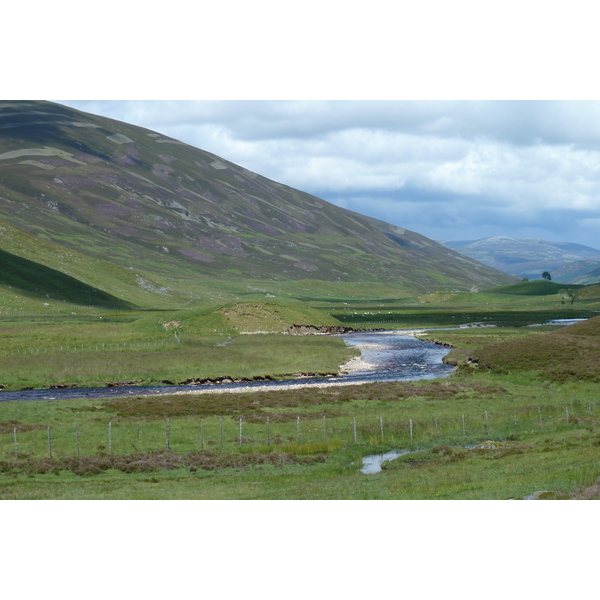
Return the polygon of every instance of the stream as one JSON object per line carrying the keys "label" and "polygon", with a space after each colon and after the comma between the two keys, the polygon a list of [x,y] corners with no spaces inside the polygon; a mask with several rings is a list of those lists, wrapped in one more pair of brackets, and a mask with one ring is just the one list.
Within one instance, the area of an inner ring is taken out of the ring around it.
{"label": "stream", "polygon": [[86,398],[90,399],[171,394],[176,393],[209,393],[219,391],[250,391],[260,389],[289,389],[295,387],[341,385],[349,385],[376,382],[386,382],[436,378],[445,376],[451,373],[454,367],[444,364],[441,359],[449,352],[449,348],[415,338],[402,331],[344,333],[337,336],[344,339],[347,345],[359,348],[362,357],[352,360],[344,366],[345,374],[333,377],[321,377],[240,383],[192,385],[130,386],[90,388],[38,389],[15,391],[0,391],[0,402],[15,401],[36,401]]}

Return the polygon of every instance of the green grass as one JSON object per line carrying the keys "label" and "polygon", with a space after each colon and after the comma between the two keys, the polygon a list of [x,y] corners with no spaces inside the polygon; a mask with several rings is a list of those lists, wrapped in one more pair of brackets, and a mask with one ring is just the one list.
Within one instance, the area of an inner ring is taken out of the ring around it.
{"label": "green grass", "polygon": [[[169,396],[162,398],[129,398],[121,400],[6,403],[1,406],[4,421],[0,424],[0,493],[2,498],[43,498],[366,499],[521,498],[538,490],[550,490],[552,497],[567,497],[591,485],[600,474],[600,433],[595,426],[600,414],[595,385],[587,383],[551,384],[526,373],[505,376],[456,376],[444,381],[368,385],[287,392]],[[408,448],[416,452],[386,464],[383,473],[363,476],[358,470],[363,455],[386,451],[392,448]],[[485,440],[500,442],[496,449],[466,449]],[[15,460],[14,432],[17,428],[18,456]],[[52,458],[49,458],[48,427],[51,435]],[[167,418],[170,444],[167,449]],[[242,444],[239,436],[242,418]]]}
{"label": "green grass", "polygon": [[[599,403],[597,397],[596,323],[591,320],[568,329],[552,327],[508,327],[436,330],[426,335],[454,346],[467,357],[479,347],[480,368],[464,368],[444,380],[243,393],[189,394],[87,401],[8,402],[0,404],[0,498],[157,498],[350,499],[521,498],[538,490],[550,490],[548,497],[573,497],[592,485],[600,473]],[[236,327],[248,327],[248,316],[258,330],[305,318],[326,321],[342,309],[367,312],[389,311],[435,326],[443,319],[459,320],[494,316],[494,311],[462,304],[453,312],[444,301],[426,307],[390,300],[340,297],[330,302],[311,301],[312,311],[297,302],[236,302],[223,307],[154,311],[89,311],[73,315],[5,317],[0,332],[7,353],[2,362],[2,377],[13,387],[54,382],[97,383],[119,380],[153,381],[222,376],[241,377],[335,370],[351,353],[338,338],[273,334],[238,335]],[[409,449],[414,452],[388,464],[382,473],[366,476],[357,471],[363,456],[392,449]],[[136,347],[30,354],[34,344],[52,346],[68,341],[74,344],[131,344]],[[505,313],[519,323],[549,315],[543,299],[525,312],[506,295]],[[488,439],[499,443],[497,448],[467,449]],[[163,340],[170,345],[152,349],[135,346]],[[569,375],[569,348],[580,368]],[[163,325],[177,320],[178,345],[172,330]]]}

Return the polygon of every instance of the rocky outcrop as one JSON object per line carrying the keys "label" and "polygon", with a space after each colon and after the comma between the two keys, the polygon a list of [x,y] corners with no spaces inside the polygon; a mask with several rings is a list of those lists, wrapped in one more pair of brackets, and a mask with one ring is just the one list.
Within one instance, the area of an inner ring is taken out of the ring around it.
{"label": "rocky outcrop", "polygon": [[294,324],[288,328],[287,332],[293,335],[316,335],[339,334],[355,332],[360,331],[364,331],[364,329],[356,329],[351,327],[341,326],[333,326],[327,325],[323,326],[305,325],[298,325]]}

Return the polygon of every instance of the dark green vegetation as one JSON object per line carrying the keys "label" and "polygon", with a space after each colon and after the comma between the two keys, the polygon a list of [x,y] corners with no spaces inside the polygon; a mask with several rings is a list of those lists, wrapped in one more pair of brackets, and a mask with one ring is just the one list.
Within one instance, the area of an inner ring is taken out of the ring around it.
{"label": "dark green vegetation", "polygon": [[132,308],[131,304],[98,289],[83,283],[75,278],[43,265],[12,254],[4,250],[0,250],[0,286],[11,289],[16,289],[22,294],[33,299],[45,300],[49,298],[62,302],[79,305],[95,305],[110,308]]}
{"label": "dark green vegetation", "polygon": [[[148,130],[45,102],[0,102],[0,247],[12,254],[79,279],[82,283],[142,307],[214,306],[238,299],[263,299],[269,295],[290,297],[340,295],[399,297],[414,295],[440,286],[468,290],[474,284],[488,288],[511,280],[510,276],[484,266],[418,234],[339,208],[318,198],[267,179],[209,153]],[[49,304],[64,300],[89,304],[83,299],[57,295],[49,277],[36,277],[36,288],[15,281],[0,286],[0,308],[17,308],[19,303],[49,296]]]}

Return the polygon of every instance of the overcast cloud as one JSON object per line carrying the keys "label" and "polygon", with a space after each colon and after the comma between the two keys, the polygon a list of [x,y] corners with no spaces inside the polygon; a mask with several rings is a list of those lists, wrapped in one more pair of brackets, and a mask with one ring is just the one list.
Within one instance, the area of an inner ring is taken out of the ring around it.
{"label": "overcast cloud", "polygon": [[600,248],[600,102],[554,101],[139,101],[58,101],[69,106],[152,129],[213,153],[267,177],[318,196],[337,205],[413,230],[436,240],[467,240],[491,236],[532,237],[554,241],[576,242]]}

